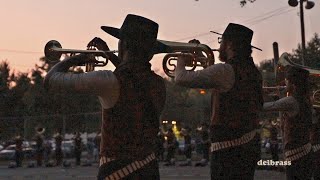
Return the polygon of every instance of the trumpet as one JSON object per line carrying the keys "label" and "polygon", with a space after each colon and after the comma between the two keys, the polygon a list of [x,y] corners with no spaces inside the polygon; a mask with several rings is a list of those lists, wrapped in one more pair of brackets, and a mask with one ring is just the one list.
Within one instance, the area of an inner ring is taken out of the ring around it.
{"label": "trumpet", "polygon": [[[165,48],[154,52],[154,54],[161,53],[167,53],[163,59],[162,66],[165,73],[170,77],[174,77],[174,73],[176,66],[172,61],[177,60],[180,53],[187,53],[190,57],[191,61],[185,65],[192,68],[188,71],[193,71],[197,67],[201,67],[205,68],[215,63],[213,51],[219,51],[216,49],[212,49],[205,44],[195,43],[186,43],[170,41],[161,40],[157,40],[158,44],[162,44]],[[106,66],[108,62],[108,53],[117,53],[117,50],[105,51],[89,49],[85,50],[69,49],[63,49],[60,43],[55,40],[51,40],[45,45],[44,52],[46,58],[52,63],[56,63],[60,61],[62,54],[70,54],[70,56],[74,55],[78,53],[85,54],[91,54],[95,56],[99,56],[106,57],[106,61],[96,61],[95,63],[85,64],[86,68],[86,71],[93,71],[95,67],[99,67]],[[170,69],[169,66],[173,66],[173,69]]]}
{"label": "trumpet", "polygon": [[312,104],[314,108],[320,108],[320,83],[319,79],[320,75],[320,71],[319,69],[315,69],[311,67],[301,65],[293,62],[290,58],[289,54],[287,53],[283,53],[280,57],[278,62],[277,65],[276,73],[277,75],[277,81],[282,81],[285,77],[285,72],[287,71],[288,67],[292,67],[292,66],[301,68],[306,70],[309,71],[310,76],[309,76],[311,84],[311,88],[312,96],[311,95],[312,100]]}
{"label": "trumpet", "polygon": [[[166,74],[167,75],[172,78],[174,77],[174,73],[176,66],[176,65],[172,62],[177,60],[180,53],[187,53],[190,57],[191,61],[187,62],[185,66],[190,67],[192,68],[187,71],[192,71],[196,69],[196,67],[201,67],[205,68],[211,65],[215,62],[213,51],[219,51],[216,49],[212,49],[206,45],[205,44],[191,43],[173,42],[171,41],[157,40],[161,43],[170,48],[164,52],[168,54],[166,54],[163,59],[162,65],[163,69]],[[170,70],[169,66],[173,67]]]}
{"label": "trumpet", "polygon": [[41,127],[36,127],[35,129],[36,133],[40,135],[44,133],[45,132],[45,128]]}
{"label": "trumpet", "polygon": [[72,56],[78,53],[85,54],[91,54],[95,56],[99,56],[106,57],[106,61],[96,61],[95,63],[91,64],[86,64],[86,71],[93,71],[94,69],[94,67],[102,67],[107,65],[109,59],[107,53],[115,53],[119,52],[117,50],[105,51],[89,49],[87,50],[67,49],[63,49],[61,45],[58,41],[54,40],[50,40],[50,41],[46,43],[44,51],[45,56],[51,63],[55,63],[59,62],[62,55],[63,54],[70,54],[70,56]]}

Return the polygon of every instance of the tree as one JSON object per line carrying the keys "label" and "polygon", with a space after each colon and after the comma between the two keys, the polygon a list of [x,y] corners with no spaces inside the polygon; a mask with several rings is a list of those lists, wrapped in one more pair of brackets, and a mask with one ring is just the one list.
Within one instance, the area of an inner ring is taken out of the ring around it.
{"label": "tree", "polygon": [[308,42],[306,48],[305,47],[305,51],[304,55],[302,52],[302,48],[301,44],[298,44],[298,48],[294,50],[292,54],[290,54],[290,57],[294,63],[302,64],[302,60],[303,56],[305,60],[305,65],[314,68],[320,68],[320,39],[317,33],[315,33],[313,38]]}
{"label": "tree", "polygon": [[274,72],[274,68],[273,59],[268,59],[270,60],[265,60],[261,61],[258,67],[259,70],[262,71],[264,70],[268,72]]}
{"label": "tree", "polygon": [[14,78],[14,83],[15,85],[11,87],[10,92],[10,107],[15,107],[10,110],[12,110],[10,114],[7,114],[7,116],[22,116],[26,114],[26,105],[23,100],[23,98],[30,87],[31,83],[30,84],[31,81],[29,77],[28,78],[28,73],[18,73]]}
{"label": "tree", "polygon": [[201,91],[200,89],[193,89],[180,86],[176,85],[172,79],[166,79],[166,92],[167,94],[165,107],[163,111],[161,116],[162,120],[176,120],[181,123],[188,124],[189,126],[196,127],[200,122],[209,120],[210,116],[211,110],[210,102],[211,98],[209,91],[205,90]]}
{"label": "tree", "polygon": [[261,61],[258,67],[259,70],[262,75],[263,79],[263,82],[265,86],[274,86],[276,82],[275,81],[274,66],[273,59],[268,59],[270,60],[265,60]]}
{"label": "tree", "polygon": [[4,116],[10,112],[11,108],[11,107],[7,106],[10,101],[10,85],[12,82],[14,76],[12,75],[14,74],[10,74],[10,67],[7,61],[2,61],[0,64],[0,109],[1,109],[0,113],[0,117],[3,116]]}

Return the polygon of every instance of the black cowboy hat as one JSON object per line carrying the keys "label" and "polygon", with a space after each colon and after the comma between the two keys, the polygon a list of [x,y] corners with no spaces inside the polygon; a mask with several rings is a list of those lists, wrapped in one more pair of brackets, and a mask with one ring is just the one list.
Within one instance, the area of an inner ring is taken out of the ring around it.
{"label": "black cowboy hat", "polygon": [[221,35],[223,39],[227,39],[231,40],[234,39],[238,39],[246,43],[250,44],[252,48],[258,49],[258,50],[262,51],[262,49],[256,47],[251,45],[252,36],[253,36],[253,31],[250,29],[242,25],[233,23],[229,23],[229,24],[225,30],[223,34],[214,31],[210,31],[210,32]]}
{"label": "black cowboy hat", "polygon": [[160,53],[167,52],[169,47],[158,41],[157,38],[158,31],[159,25],[155,22],[151,20],[141,16],[130,14],[128,14],[125,19],[120,29],[108,26],[100,26],[102,27],[100,28],[109,34],[121,40],[121,39],[125,39],[127,38],[138,42],[142,42],[146,41],[151,42],[155,41],[155,46],[153,47],[153,51],[156,55],[156,53]]}
{"label": "black cowboy hat", "polygon": [[309,79],[309,73],[310,75],[309,71],[306,70],[299,67],[292,66],[291,65],[287,71],[286,75],[286,79],[287,78],[298,83],[307,82],[308,77]]}

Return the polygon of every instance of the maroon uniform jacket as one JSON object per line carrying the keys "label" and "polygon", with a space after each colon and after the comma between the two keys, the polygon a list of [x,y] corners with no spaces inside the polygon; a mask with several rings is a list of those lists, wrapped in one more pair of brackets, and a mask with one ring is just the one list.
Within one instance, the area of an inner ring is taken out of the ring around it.
{"label": "maroon uniform jacket", "polygon": [[103,109],[103,119],[101,132],[102,134],[100,150],[100,155],[110,158],[119,159],[137,159],[142,158],[156,151],[157,134],[159,130],[159,120],[160,114],[164,106],[166,95],[166,91],[164,82],[162,78],[149,69],[136,67],[134,68],[130,68],[126,65],[117,68],[114,73],[119,81],[120,87],[120,94],[117,103],[111,109]]}
{"label": "maroon uniform jacket", "polygon": [[254,64],[239,63],[235,60],[230,63],[232,66],[235,73],[235,82],[231,90],[227,92],[221,93],[217,96],[218,100],[215,106],[215,112],[212,118],[212,129],[211,134],[212,142],[218,142],[232,140],[240,137],[246,133],[250,132],[258,127],[258,115],[261,110],[263,105],[262,88],[262,79],[261,75],[258,70],[254,66]]}

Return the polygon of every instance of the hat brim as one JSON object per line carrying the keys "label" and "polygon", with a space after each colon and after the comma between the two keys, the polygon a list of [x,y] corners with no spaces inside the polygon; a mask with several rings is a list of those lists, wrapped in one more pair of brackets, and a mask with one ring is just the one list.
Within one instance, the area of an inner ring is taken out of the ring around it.
{"label": "hat brim", "polygon": [[[209,31],[212,33],[217,34],[222,36],[223,34],[213,31]],[[262,51],[263,50],[259,48],[251,45],[252,48]]]}
{"label": "hat brim", "polygon": [[[156,54],[163,53],[167,53],[172,51],[171,47],[170,47],[166,45],[161,42],[160,41],[162,40],[158,40],[155,42],[155,46],[153,48],[153,53]],[[106,26],[101,26],[101,29],[107,33],[119,39],[121,38],[120,33],[120,29],[112,27]]]}
{"label": "hat brim", "polygon": [[101,29],[107,33],[119,39],[120,39],[120,29],[112,27],[106,26],[101,26]]}
{"label": "hat brim", "polygon": [[214,33],[222,36],[223,34],[213,31],[211,31],[209,32]]}

